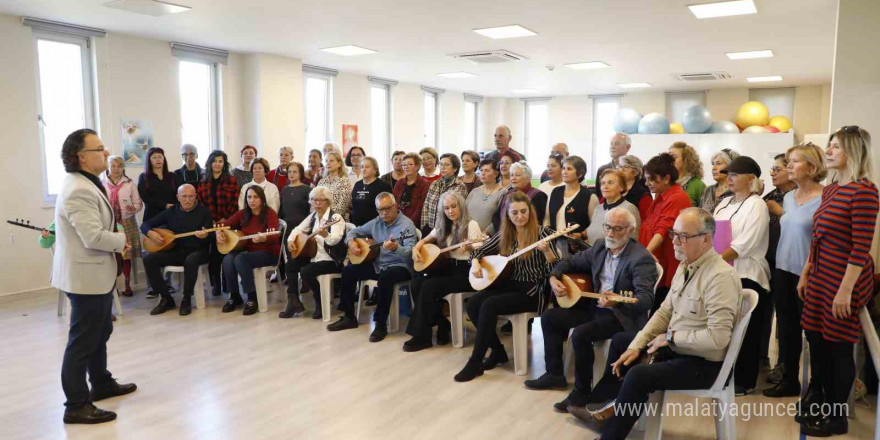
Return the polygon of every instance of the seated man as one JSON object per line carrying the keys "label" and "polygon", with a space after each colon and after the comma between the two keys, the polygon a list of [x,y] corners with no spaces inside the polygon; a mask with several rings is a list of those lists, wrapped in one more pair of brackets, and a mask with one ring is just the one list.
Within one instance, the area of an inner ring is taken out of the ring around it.
{"label": "seated man", "polygon": [[[625,439],[641,413],[650,393],[658,390],[679,389],[705,389],[713,384],[721,368],[730,340],[740,302],[740,281],[735,269],[724,261],[713,249],[715,222],[710,213],[700,208],[689,208],[681,211],[670,234],[676,257],[681,262],[674,276],[669,293],[660,307],[619,357],[620,344],[613,348],[609,359],[617,358],[611,366],[613,373],[623,378],[614,407],[600,417],[585,411],[570,411],[594,430],[601,431],[603,440]],[[653,358],[652,363],[643,363],[627,368],[638,360],[645,348]]]}
{"label": "seated man", "polygon": [[[410,219],[400,214],[393,193],[383,192],[377,195],[375,202],[379,216],[352,230],[346,235],[345,241],[353,255],[360,255],[359,250],[354,241],[355,238],[372,238],[377,243],[382,243],[379,255],[372,263],[351,264],[343,268],[341,284],[340,307],[344,313],[344,317],[326,327],[330,331],[337,331],[354,328],[358,326],[354,308],[356,300],[357,283],[362,280],[378,280],[378,303],[374,314],[375,328],[369,338],[370,342],[378,342],[384,339],[387,334],[386,322],[391,304],[394,284],[411,279],[412,262],[411,257],[413,247],[417,240],[415,235],[416,227]],[[405,234],[408,238],[394,241]]]}
{"label": "seated man", "polygon": [[593,342],[611,338],[615,334],[622,331],[635,332],[641,329],[647,321],[647,316],[653,302],[653,289],[658,277],[655,261],[649,252],[641,244],[630,238],[636,226],[636,218],[627,210],[619,207],[609,210],[604,223],[605,242],[597,241],[592,247],[558,263],[550,274],[550,283],[556,295],[565,295],[565,287],[560,280],[563,274],[574,273],[586,274],[591,277],[595,292],[616,293],[631,291],[638,302],[633,304],[622,304],[606,298],[598,299],[582,298],[571,308],[550,308],[541,315],[541,327],[543,332],[546,372],[536,380],[525,380],[525,386],[532,389],[567,388],[563,362],[563,345],[573,327],[572,340],[576,367],[575,386],[567,398],[555,404],[554,409],[566,413],[568,406],[583,407],[588,403],[593,376]]}
{"label": "seated man", "polygon": [[[184,266],[184,284],[179,314],[183,316],[191,314],[191,299],[197,279],[199,266],[208,262],[209,232],[196,232],[195,236],[179,238],[175,240],[175,247],[169,250],[147,254],[142,261],[150,285],[161,297],[158,305],[150,311],[151,316],[161,314],[176,307],[162,273],[162,268],[168,266]],[[151,229],[164,228],[176,234],[195,231],[212,227],[212,215],[209,209],[197,201],[196,189],[190,184],[185,184],[178,187],[177,198],[179,205],[166,209],[141,225],[141,232],[156,244],[161,246],[164,242],[163,237]]]}

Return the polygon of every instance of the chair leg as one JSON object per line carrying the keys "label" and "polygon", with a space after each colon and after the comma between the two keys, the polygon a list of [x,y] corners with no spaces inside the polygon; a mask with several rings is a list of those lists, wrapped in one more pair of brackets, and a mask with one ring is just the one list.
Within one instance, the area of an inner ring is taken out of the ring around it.
{"label": "chair leg", "polygon": [[204,266],[200,266],[197,273],[197,280],[195,288],[193,294],[195,296],[196,306],[197,309],[204,309],[206,306],[206,293],[205,282],[207,278],[205,275],[206,270]]}
{"label": "chair leg", "polygon": [[356,308],[355,315],[356,313],[356,319],[360,324],[360,316],[364,301],[364,291],[369,288],[363,281],[357,283],[357,288],[358,302]]}
{"label": "chair leg", "polygon": [[451,325],[452,346],[456,348],[464,348],[464,342],[463,309],[463,301],[461,293],[452,293],[443,298],[448,302]]}
{"label": "chair leg", "polygon": [[263,268],[259,268],[253,270],[259,312],[264,313],[268,311],[268,307],[267,300],[268,300],[267,287],[268,282],[266,279],[267,272]]}
{"label": "chair leg", "polygon": [[593,375],[592,386],[595,386],[604,374],[610,347],[610,340],[604,340],[600,341],[594,342],[593,346],[594,354]]}
{"label": "chair leg", "polygon": [[807,394],[810,376],[810,353],[808,344],[805,336],[802,336],[802,350],[801,357],[803,365],[802,369],[801,386],[801,399]]}
{"label": "chair leg", "polygon": [[528,347],[529,343],[528,336],[528,318],[523,314],[512,315],[510,320],[513,328],[514,363],[515,375],[528,375]]}
{"label": "chair leg", "polygon": [[322,318],[323,322],[329,322],[331,318],[332,300],[333,297],[332,290],[333,279],[327,275],[318,276],[319,281],[321,298]]}
{"label": "chair leg", "polygon": [[563,355],[564,375],[569,379],[574,379],[574,371],[575,369],[573,351],[573,345],[571,340],[571,336],[573,332],[573,328],[569,333],[563,348]]}
{"label": "chair leg", "polygon": [[58,290],[57,316],[62,316],[65,312],[64,308],[66,297],[62,290]]}
{"label": "chair leg", "polygon": [[117,314],[121,318],[124,314],[119,296],[118,291],[115,287],[112,291],[113,298],[117,313]]}
{"label": "chair leg", "polygon": [[736,440],[735,430],[736,420],[729,412],[733,402],[734,397],[732,387],[727,387],[726,391],[729,395],[722,398],[714,398],[712,399],[716,409],[715,418],[716,437],[720,440]]}
{"label": "chair leg", "polygon": [[647,404],[650,408],[654,408],[654,411],[650,414],[645,413],[646,421],[644,440],[660,440],[662,436],[662,426],[663,424],[662,413],[665,394],[663,391],[656,391],[650,395]]}
{"label": "chair leg", "polygon": [[393,289],[393,296],[390,310],[389,319],[389,332],[395,332],[399,331],[400,311],[400,306],[399,293],[401,284],[396,284]]}

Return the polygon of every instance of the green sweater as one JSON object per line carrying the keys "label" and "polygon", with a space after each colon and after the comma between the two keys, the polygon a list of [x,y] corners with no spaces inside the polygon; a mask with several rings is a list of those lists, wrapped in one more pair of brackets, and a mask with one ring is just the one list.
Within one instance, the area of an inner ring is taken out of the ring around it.
{"label": "green sweater", "polygon": [[682,186],[685,191],[688,195],[694,207],[700,207],[701,199],[703,193],[706,187],[705,183],[701,180],[697,178],[693,177],[684,184]]}
{"label": "green sweater", "polygon": [[[55,243],[55,234],[50,234],[47,238],[43,238],[41,234],[38,237],[38,243],[41,248],[48,249],[52,247]],[[53,232],[55,231],[55,224],[53,221],[46,229]]]}

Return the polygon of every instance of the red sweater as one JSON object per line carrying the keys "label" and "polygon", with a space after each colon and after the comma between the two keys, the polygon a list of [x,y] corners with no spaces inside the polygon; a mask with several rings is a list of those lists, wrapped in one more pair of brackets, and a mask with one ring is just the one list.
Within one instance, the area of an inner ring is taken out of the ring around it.
{"label": "red sweater", "polygon": [[401,213],[411,220],[416,225],[420,224],[422,210],[430,184],[423,176],[419,176],[416,180],[410,195],[410,200],[406,203],[402,202],[402,198],[407,185],[405,177],[397,181],[393,189],[393,194],[398,204]]}
{"label": "red sweater", "polygon": [[[246,225],[242,225],[244,210],[239,210],[226,221],[225,225],[233,229],[239,229],[246,235],[250,235],[265,231],[270,228],[279,230],[279,219],[275,211],[267,207],[266,218],[266,224],[260,224],[257,216],[251,217],[251,220]],[[252,240],[246,241],[244,251],[266,251],[271,253],[277,257],[280,251],[281,234],[277,234],[266,237],[266,242],[256,243]]]}
{"label": "red sweater", "polygon": [[287,174],[281,174],[280,169],[280,165],[279,167],[270,171],[267,176],[267,180],[268,180],[275,184],[279,191],[289,184],[289,180]]}
{"label": "red sweater", "polygon": [[662,245],[654,252],[664,270],[664,276],[659,286],[664,287],[669,287],[678,267],[679,262],[675,257],[673,245],[667,234],[673,227],[675,221],[681,210],[692,206],[689,196],[678,184],[674,184],[665,192],[656,196],[651,205],[650,213],[640,226],[639,241],[643,246],[647,246],[655,234],[660,234],[663,238]]}

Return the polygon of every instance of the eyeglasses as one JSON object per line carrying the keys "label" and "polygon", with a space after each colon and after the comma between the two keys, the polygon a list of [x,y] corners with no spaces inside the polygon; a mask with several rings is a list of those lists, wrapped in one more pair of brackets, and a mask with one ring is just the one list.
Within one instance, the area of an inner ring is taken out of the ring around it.
{"label": "eyeglasses", "polygon": [[773,174],[777,174],[783,171],[785,169],[775,166],[770,169],[772,175]]}
{"label": "eyeglasses", "polygon": [[393,208],[393,206],[388,206],[390,207],[379,207],[377,208],[377,212],[381,214],[381,213],[385,213],[390,212]]}
{"label": "eyeglasses", "polygon": [[79,151],[81,152],[102,152],[106,151],[105,148],[97,148],[95,149],[85,149]]}
{"label": "eyeglasses", "polygon": [[315,198],[311,200],[314,202],[327,203],[330,201],[328,199],[324,198]]}
{"label": "eyeglasses", "polygon": [[609,232],[619,233],[629,228],[629,226],[612,226],[607,224],[603,224],[603,228],[606,233]]}
{"label": "eyeglasses", "polygon": [[701,233],[690,235],[683,233],[677,233],[673,231],[669,231],[667,234],[669,239],[673,241],[677,238],[681,244],[687,244],[688,239],[697,237],[707,235],[707,233]]}

